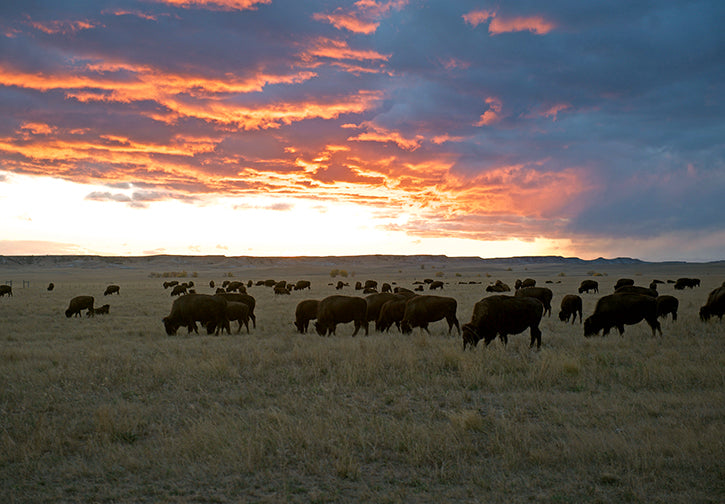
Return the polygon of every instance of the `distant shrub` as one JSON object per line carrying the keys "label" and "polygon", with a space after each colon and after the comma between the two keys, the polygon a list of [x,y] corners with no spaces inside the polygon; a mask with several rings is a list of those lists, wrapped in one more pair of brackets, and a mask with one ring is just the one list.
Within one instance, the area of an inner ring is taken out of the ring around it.
{"label": "distant shrub", "polygon": [[435,276],[438,277],[442,277],[444,276],[444,272],[440,271],[436,272]]}
{"label": "distant shrub", "polygon": [[340,270],[336,268],[330,271],[330,275],[333,279],[334,278],[340,273]]}
{"label": "distant shrub", "polygon": [[565,277],[566,275],[566,273],[565,272],[561,272],[557,275],[560,277]]}
{"label": "distant shrub", "polygon": [[340,276],[345,277],[349,276],[348,275],[348,272],[344,269],[339,271]]}
{"label": "distant shrub", "polygon": [[462,274],[460,273],[455,273],[455,276],[458,277],[462,277]]}

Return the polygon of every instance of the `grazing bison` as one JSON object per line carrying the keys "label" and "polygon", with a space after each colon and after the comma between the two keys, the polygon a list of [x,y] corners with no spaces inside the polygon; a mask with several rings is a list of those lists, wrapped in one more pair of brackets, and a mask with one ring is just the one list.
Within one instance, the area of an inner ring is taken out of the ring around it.
{"label": "grazing bison", "polygon": [[625,278],[619,278],[615,284],[614,289],[615,290],[619,289],[620,287],[627,286],[633,286],[635,282],[634,281],[633,279]]}
{"label": "grazing bison", "polygon": [[676,297],[669,295],[661,295],[656,298],[657,308],[657,314],[658,318],[666,318],[667,314],[672,314],[672,320],[675,321],[677,320],[677,313],[679,305],[679,301]]}
{"label": "grazing bison", "polygon": [[187,289],[186,285],[180,284],[182,285],[178,285],[174,286],[172,290],[170,295],[173,297],[178,295],[187,294]]}
{"label": "grazing bison", "polygon": [[538,299],[543,305],[545,314],[551,315],[551,301],[553,297],[553,293],[550,288],[542,287],[523,287],[514,293],[516,297],[530,297]]}
{"label": "grazing bison", "polygon": [[599,292],[598,286],[598,282],[593,280],[583,280],[580,285],[578,291],[580,295],[585,292],[588,293],[592,290],[595,294]]}
{"label": "grazing bison", "polygon": [[521,283],[520,288],[534,287],[536,286],[536,282],[534,279],[530,278],[525,278]]}
{"label": "grazing bison", "polygon": [[620,293],[632,293],[651,296],[655,298],[658,297],[658,292],[654,289],[645,287],[630,285],[625,285],[615,290],[615,294]]}
{"label": "grazing bison", "polygon": [[337,282],[336,286],[336,290],[340,290],[344,288],[345,286],[349,286],[349,284],[340,280],[340,281]]}
{"label": "grazing bison", "polygon": [[174,287],[178,285],[179,283],[179,282],[175,280],[173,281],[165,281],[163,284],[164,289],[166,289],[170,287]]}
{"label": "grazing bison", "polygon": [[572,324],[574,324],[578,312],[580,323],[582,323],[582,300],[580,296],[576,295],[566,295],[562,298],[561,305],[561,309],[559,313],[559,319],[562,321],[567,322],[571,316]]}
{"label": "grazing bison", "polygon": [[541,344],[541,332],[539,325],[543,312],[543,304],[534,298],[503,295],[494,295],[482,299],[475,305],[471,321],[463,326],[462,334],[464,351],[469,344],[473,349],[482,338],[487,346],[498,335],[506,346],[509,336],[520,333],[530,327],[530,348],[536,343],[538,349]]}
{"label": "grazing bison", "polygon": [[284,285],[275,285],[273,289],[274,294],[277,295],[290,295],[290,292],[287,287],[286,284]]}
{"label": "grazing bison", "polygon": [[246,288],[243,282],[239,281],[231,281],[227,284],[226,288],[226,292],[230,293],[235,292],[243,293],[246,292]]}
{"label": "grazing bison", "polygon": [[429,284],[429,290],[443,289],[444,283],[441,281],[434,281]]}
{"label": "grazing bison", "polygon": [[363,294],[372,294],[377,293],[377,289],[371,287],[367,287],[363,289]]}
{"label": "grazing bison", "polygon": [[371,280],[366,280],[363,286],[363,289],[370,288],[377,289],[378,283],[377,281]]}
{"label": "grazing bison", "polygon": [[364,298],[351,296],[333,295],[325,298],[321,300],[318,306],[317,320],[315,324],[315,328],[319,335],[323,336],[331,334],[335,334],[336,325],[340,323],[354,322],[354,327],[353,338],[362,326],[368,335],[368,324],[366,320],[367,303]]}
{"label": "grazing bison", "polygon": [[616,293],[599,298],[594,312],[584,323],[584,333],[585,337],[597,335],[603,329],[603,336],[607,335],[612,327],[617,327],[621,336],[624,332],[624,325],[635,325],[644,319],[652,329],[653,337],[658,330],[662,334],[661,328],[657,318],[657,299],[651,296],[633,293]]}
{"label": "grazing bison", "polygon": [[68,308],[65,312],[66,317],[69,318],[73,316],[81,317],[80,312],[87,308],[89,317],[94,315],[93,309],[94,301],[94,296],[83,296],[77,296],[71,299]]}
{"label": "grazing bison", "polygon": [[387,283],[383,283],[381,287],[381,293],[392,293],[392,288],[391,284]]}
{"label": "grazing bison", "polygon": [[700,309],[699,313],[701,321],[707,321],[713,316],[718,316],[720,321],[725,313],[725,281],[722,286],[715,289],[710,293],[705,304]]}
{"label": "grazing bison", "polygon": [[263,282],[263,284],[264,286],[269,287],[274,287],[277,283],[278,282],[273,279],[268,279]]}
{"label": "grazing bison", "polygon": [[489,285],[485,288],[486,292],[507,292],[511,291],[510,287],[506,284],[500,280],[498,280],[493,284]]}
{"label": "grazing bison", "polygon": [[401,294],[409,296],[407,297],[412,297],[416,295],[417,295],[414,291],[403,287],[396,286],[394,289],[394,293],[397,294]]}
{"label": "grazing bison", "polygon": [[53,282],[49,283],[49,284],[47,288],[48,291],[53,291],[55,286]]}
{"label": "grazing bison", "polygon": [[210,288],[214,289],[216,285],[214,281],[215,280],[210,280],[209,285]]}
{"label": "grazing bison", "polygon": [[382,305],[388,301],[395,299],[396,295],[391,293],[373,293],[365,297],[367,306],[366,317],[367,322],[377,321]]}
{"label": "grazing bison", "polygon": [[674,288],[677,290],[683,290],[686,288],[692,288],[700,286],[700,279],[696,278],[678,278],[675,283]]}
{"label": "grazing bison", "polygon": [[298,331],[303,334],[307,332],[309,326],[309,322],[317,318],[318,307],[319,305],[319,300],[310,299],[301,301],[297,304],[295,312],[295,321],[294,323]]}
{"label": "grazing bison", "polygon": [[396,294],[394,298],[386,302],[382,305],[375,325],[376,331],[387,331],[394,323],[400,331],[400,324],[404,317],[406,304],[410,297]]}
{"label": "grazing bison", "polygon": [[459,322],[456,316],[457,302],[454,298],[429,295],[412,297],[406,304],[403,318],[401,322],[401,332],[405,334],[412,332],[412,328],[420,327],[429,333],[428,324],[445,318],[449,326],[449,335],[454,325],[457,329],[459,334],[461,333]]}
{"label": "grazing bison", "polygon": [[424,291],[424,289],[423,285],[419,285],[414,288],[415,291]]}
{"label": "grazing bison", "polygon": [[311,282],[307,280],[300,280],[296,282],[294,286],[294,290],[300,290],[307,289],[311,290]]}
{"label": "grazing bison", "polygon": [[170,314],[162,319],[167,335],[175,335],[179,327],[183,326],[187,327],[189,334],[193,331],[198,333],[196,322],[201,322],[202,326],[206,326],[209,334],[213,333],[215,329],[219,332],[224,327],[229,333],[229,322],[226,316],[226,308],[227,302],[222,296],[202,294],[188,294],[175,300],[172,305]]}
{"label": "grazing bison", "polygon": [[109,304],[105,304],[99,308],[94,308],[92,314],[89,309],[89,311],[86,316],[90,317],[96,315],[100,315],[109,314],[110,306]]}
{"label": "grazing bison", "polygon": [[13,295],[12,291],[12,287],[8,285],[0,285],[0,297],[4,297],[7,293],[11,298]]}
{"label": "grazing bison", "polygon": [[104,292],[104,296],[114,294],[120,295],[120,286],[116,285],[108,285],[105,291]]}
{"label": "grazing bison", "polygon": [[247,304],[249,308],[249,317],[252,321],[254,329],[256,327],[256,317],[254,314],[254,310],[256,305],[256,301],[254,297],[248,294],[244,293],[220,293],[215,295],[224,299],[228,302],[239,302]]}
{"label": "grazing bison", "polygon": [[[242,325],[245,325],[248,335],[250,331],[248,326],[249,320],[249,306],[245,303],[239,302],[227,301],[225,311],[226,318],[230,323],[237,320],[238,324],[237,334],[241,333]],[[230,328],[226,326],[225,327],[228,333]]]}
{"label": "grazing bison", "polygon": [[355,285],[355,290],[361,290],[363,289],[363,285],[361,281],[357,281]]}

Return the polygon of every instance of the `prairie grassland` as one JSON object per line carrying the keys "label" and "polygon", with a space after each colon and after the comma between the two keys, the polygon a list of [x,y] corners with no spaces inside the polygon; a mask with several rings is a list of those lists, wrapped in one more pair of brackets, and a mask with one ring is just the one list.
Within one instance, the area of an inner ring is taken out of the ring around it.
{"label": "prairie grassland", "polygon": [[[40,280],[0,301],[0,502],[557,502],[723,502],[725,498],[725,322],[700,323],[697,314],[709,291],[725,279],[721,271],[703,270],[703,287],[680,292],[665,284],[659,290],[680,298],[680,320],[663,322],[664,337],[652,338],[647,325],[627,326],[625,334],[585,339],[580,323],[564,325],[556,316],[562,295],[574,292],[584,276],[519,271],[496,275],[511,285],[516,277],[531,276],[554,290],[553,315],[542,322],[543,344],[540,352],[528,349],[529,333],[511,337],[507,348],[499,342],[464,353],[459,335],[448,336],[443,322],[432,324],[430,336],[417,330],[407,337],[393,331],[351,338],[352,326],[342,324],[334,337],[295,334],[292,322],[297,301],[334,294],[329,275],[281,272],[279,278],[312,278],[313,290],[279,297],[263,286],[249,289],[257,300],[257,328],[247,333],[220,336],[166,335],[161,324],[173,301],[155,277],[98,271],[62,276],[51,293]],[[460,323],[469,322],[473,305],[484,295],[485,277],[446,272],[444,294],[458,299]],[[78,294],[95,295],[96,305],[111,304],[110,315],[68,320],[63,314],[69,299]],[[585,317],[592,313],[597,298],[611,291],[616,271],[599,280],[601,294],[583,295]],[[207,282],[222,276],[202,273],[195,279],[198,292],[210,292]],[[400,273],[393,280],[406,287],[422,272]],[[103,297],[107,283],[121,284],[121,296]],[[646,286],[656,272],[643,270],[636,283]],[[483,285],[457,284],[468,279],[483,281]],[[388,280],[370,271],[364,277]]]}

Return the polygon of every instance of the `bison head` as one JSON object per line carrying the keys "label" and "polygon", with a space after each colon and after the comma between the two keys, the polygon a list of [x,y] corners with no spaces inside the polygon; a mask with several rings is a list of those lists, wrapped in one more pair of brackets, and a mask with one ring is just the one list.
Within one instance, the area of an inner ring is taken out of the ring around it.
{"label": "bison head", "polygon": [[472,323],[467,323],[462,326],[463,349],[466,350],[467,346],[470,345],[472,349],[477,346],[477,344],[482,338]]}
{"label": "bison head", "polygon": [[328,332],[328,328],[327,324],[321,323],[320,321],[316,321],[315,324],[315,328],[317,332],[320,336],[325,336]]}
{"label": "bison head", "polygon": [[170,317],[165,317],[164,316],[163,321],[167,335],[171,336],[175,334],[179,327],[179,324],[171,321]]}
{"label": "bison head", "polygon": [[401,322],[400,327],[401,333],[406,334],[408,334],[412,332],[412,327],[408,321],[404,320],[402,321]]}
{"label": "bison head", "polygon": [[65,312],[66,317],[69,318],[73,315],[73,313],[71,309],[67,309]]}
{"label": "bison head", "polygon": [[703,306],[700,308],[699,315],[700,319],[704,322],[709,320],[711,316],[710,310],[708,306]]}
{"label": "bison head", "polygon": [[594,316],[594,315],[588,317],[584,322],[584,336],[588,337],[597,335],[602,328]]}
{"label": "bison head", "polygon": [[558,315],[560,320],[560,321],[564,322],[568,321],[568,315],[565,311],[561,310]]}

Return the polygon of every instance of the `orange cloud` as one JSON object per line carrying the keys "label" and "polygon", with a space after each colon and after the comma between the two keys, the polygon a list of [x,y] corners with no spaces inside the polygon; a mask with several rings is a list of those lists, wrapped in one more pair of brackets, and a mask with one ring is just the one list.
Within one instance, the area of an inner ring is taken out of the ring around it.
{"label": "orange cloud", "polygon": [[271,0],[154,0],[158,3],[161,3],[177,7],[186,8],[190,8],[195,7],[226,11],[241,10],[252,10],[256,9],[258,4],[271,4]]}
{"label": "orange cloud", "polygon": [[[404,150],[413,151],[419,147],[424,138],[422,135],[417,135],[413,138],[405,138],[400,132],[387,130],[371,123],[364,123],[361,127],[365,127],[368,131],[359,134],[348,138],[347,141],[369,141],[386,143],[387,142],[393,142],[400,148]],[[350,127],[350,125],[346,125],[343,127]]]}
{"label": "orange cloud", "polygon": [[401,10],[408,2],[408,0],[396,0],[385,2],[378,2],[374,0],[360,0],[354,3],[354,9],[345,9],[339,6],[332,14],[320,13],[314,13],[313,18],[314,20],[327,22],[338,29],[345,29],[354,33],[369,34],[374,33],[379,25],[376,20],[388,14],[391,9]]}
{"label": "orange cloud", "polygon": [[89,21],[64,21],[54,20],[52,21],[43,22],[33,21],[29,22],[30,26],[44,33],[51,35],[60,34],[65,35],[83,30],[91,29],[96,27],[99,25]]}
{"label": "orange cloud", "polygon": [[464,21],[474,27],[480,24],[490,20],[488,28],[490,35],[496,35],[507,32],[528,31],[540,35],[546,34],[556,28],[556,23],[547,20],[542,16],[519,16],[508,18],[499,16],[496,11],[482,10],[477,10],[463,15]]}
{"label": "orange cloud", "polygon": [[387,61],[391,55],[384,55],[372,50],[358,50],[350,48],[345,40],[335,40],[323,37],[318,37],[313,44],[301,54],[302,61],[312,61],[318,58],[327,58],[335,60],[347,60],[364,61],[368,60],[375,61]]}
{"label": "orange cloud", "polygon": [[502,104],[500,100],[494,97],[490,97],[485,100],[489,107],[489,109],[480,116],[480,120],[474,125],[481,126],[494,124],[500,120],[500,113],[502,108]]}
{"label": "orange cloud", "polygon": [[332,14],[315,13],[312,18],[318,21],[326,21],[338,29],[344,29],[356,33],[369,34],[374,33],[379,25],[380,23],[362,20],[353,15],[342,12],[342,8],[339,8]]}

